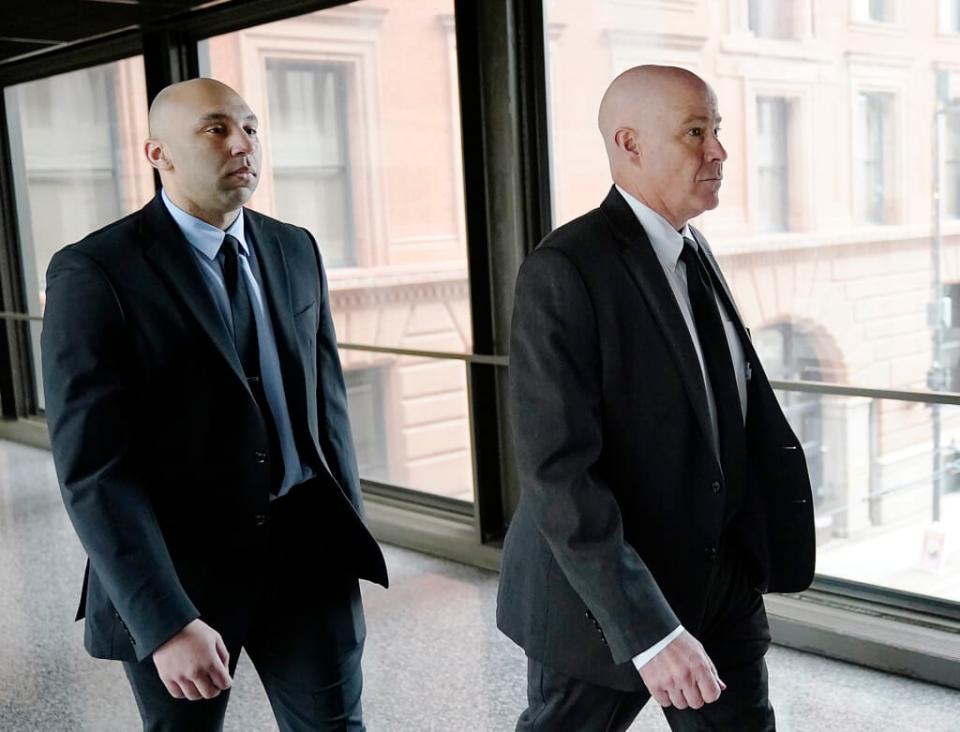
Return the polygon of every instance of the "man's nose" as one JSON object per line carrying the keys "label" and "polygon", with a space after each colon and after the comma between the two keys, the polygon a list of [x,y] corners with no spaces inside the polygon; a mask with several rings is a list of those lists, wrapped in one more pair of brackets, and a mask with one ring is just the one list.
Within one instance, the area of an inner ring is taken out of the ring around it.
{"label": "man's nose", "polygon": [[255,148],[255,142],[254,138],[241,128],[235,131],[231,136],[231,152],[235,155],[244,155],[252,153]]}
{"label": "man's nose", "polygon": [[711,136],[710,143],[707,147],[707,160],[719,160],[722,164],[727,158],[727,152],[722,143],[716,136]]}
{"label": "man's nose", "polygon": [[706,149],[706,156],[708,160],[718,160],[723,163],[727,158],[727,153],[722,144],[716,136],[711,136]]}

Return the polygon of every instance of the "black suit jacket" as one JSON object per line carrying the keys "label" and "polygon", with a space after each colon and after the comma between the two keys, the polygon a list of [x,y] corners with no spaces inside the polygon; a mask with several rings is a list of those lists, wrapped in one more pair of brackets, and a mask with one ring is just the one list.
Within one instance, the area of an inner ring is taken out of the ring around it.
{"label": "black suit jacket", "polygon": [[[657,256],[633,211],[614,188],[600,207],[552,232],[522,265],[517,281],[510,362],[511,399],[522,494],[504,543],[498,603],[498,626],[532,657],[547,666],[592,683],[629,690],[644,688],[631,658],[659,641],[680,624],[697,636],[705,607],[707,579],[720,541],[727,487],[711,444],[704,381],[691,338]],[[814,567],[813,507],[807,470],[800,444],[780,409],[739,316],[731,309],[753,375],[748,383],[747,444],[749,460],[745,504],[724,537],[741,547],[757,587],[763,591],[798,591],[810,585]]]}
{"label": "black suit jacket", "polygon": [[[243,375],[233,343],[188,244],[158,195],[144,208],[56,253],[47,271],[47,298],[41,344],[47,418],[54,460],[66,508],[89,558],[78,616],[86,618],[85,643],[92,656],[140,661],[189,622],[200,616],[216,625],[244,623],[252,611],[249,595],[265,556],[270,470],[266,427]],[[298,450],[321,477],[302,522],[304,556],[291,559],[303,563],[303,583],[319,582],[317,567],[346,561],[357,575],[386,585],[387,575],[381,551],[363,523],[361,496],[324,271],[314,240],[306,231],[245,209],[245,231],[256,249],[266,301],[274,326],[287,400]]]}

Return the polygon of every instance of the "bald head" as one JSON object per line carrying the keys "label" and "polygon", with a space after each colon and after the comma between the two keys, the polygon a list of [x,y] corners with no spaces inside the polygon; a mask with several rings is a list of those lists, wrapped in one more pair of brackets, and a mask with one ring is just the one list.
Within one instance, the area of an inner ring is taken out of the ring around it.
{"label": "bald head", "polygon": [[176,83],[163,88],[154,99],[149,108],[148,121],[150,138],[161,139],[172,130],[176,128],[179,120],[211,101],[223,98],[243,101],[235,91],[227,85],[213,79],[199,78]]}
{"label": "bald head", "polygon": [[630,68],[615,78],[603,95],[598,115],[598,125],[603,138],[613,179],[618,185],[669,220],[679,230],[688,220],[717,205],[722,162],[727,156],[716,136],[720,118],[717,109],[717,99],[711,88],[696,74],[677,67],[647,65]]}
{"label": "bald head", "polygon": [[165,87],[154,99],[149,112],[149,137],[144,147],[149,163],[158,169],[165,192],[178,207],[218,227],[228,226],[255,190],[259,175],[260,145],[257,135],[258,120],[244,100],[231,87],[212,79],[193,79]]}
{"label": "bald head", "polygon": [[640,131],[645,131],[658,124],[658,118],[679,90],[693,89],[698,91],[708,89],[707,84],[694,73],[678,67],[645,65],[628,69],[615,78],[606,91],[601,101],[598,117],[598,125],[609,153],[616,130],[621,127],[632,127]]}

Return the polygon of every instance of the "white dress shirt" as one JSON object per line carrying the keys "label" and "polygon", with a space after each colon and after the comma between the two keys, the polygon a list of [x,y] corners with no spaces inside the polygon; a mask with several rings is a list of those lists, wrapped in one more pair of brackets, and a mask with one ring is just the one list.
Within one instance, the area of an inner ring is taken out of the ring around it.
{"label": "white dress shirt", "polygon": [[[688,330],[699,361],[706,389],[707,404],[712,430],[712,441],[715,452],[719,457],[719,434],[715,401],[708,373],[706,369],[693,315],[687,285],[685,264],[680,259],[684,244],[684,236],[697,243],[687,224],[680,233],[663,217],[642,203],[619,186],[615,187],[629,205],[644,229],[659,261],[676,300]],[[747,405],[746,381],[748,368],[742,345],[730,316],[719,297],[717,303],[726,334],[739,395],[742,414],[745,420]],[[633,662],[638,671],[683,632],[684,628],[680,625],[660,641],[633,658]]]}

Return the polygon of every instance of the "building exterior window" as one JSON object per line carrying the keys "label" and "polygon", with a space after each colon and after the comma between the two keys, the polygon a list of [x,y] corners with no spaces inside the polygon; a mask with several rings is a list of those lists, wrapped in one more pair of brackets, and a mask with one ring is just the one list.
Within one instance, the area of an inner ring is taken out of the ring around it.
{"label": "building exterior window", "polygon": [[328,268],[356,265],[356,256],[351,189],[348,130],[346,122],[347,90],[346,69],[341,64],[305,61],[267,60],[267,89],[270,125],[269,143],[274,184],[275,208],[278,218],[304,226],[315,235]]}
{"label": "building exterior window", "polygon": [[348,370],[344,373],[348,403],[348,409],[355,445],[360,476],[364,479],[385,482],[389,480],[388,451],[385,424],[384,369],[375,367]]}
{"label": "building exterior window", "polygon": [[960,0],[940,0],[940,31],[946,33],[960,33]]}
{"label": "building exterior window", "polygon": [[749,0],[748,11],[748,27],[757,37],[776,39],[791,39],[796,37],[795,17],[796,7],[796,0],[781,0],[777,2],[771,2],[767,0]]}
{"label": "building exterior window", "polygon": [[893,152],[893,95],[888,93],[868,92],[860,94],[858,99],[861,133],[858,140],[860,173],[858,187],[859,219],[865,223],[878,224],[890,223],[889,204],[891,197]]}
{"label": "building exterior window", "polygon": [[865,22],[876,22],[887,23],[893,21],[893,0],[853,0],[851,7],[854,20]]}
{"label": "building exterior window", "polygon": [[944,178],[942,186],[943,194],[943,215],[949,218],[960,219],[960,112],[951,112],[946,115],[945,120],[946,139],[944,145],[943,174]]}
{"label": "building exterior window", "polygon": [[758,205],[759,209],[759,228],[763,231],[785,231],[789,229],[790,191],[789,149],[788,143],[791,101],[783,97],[757,97],[757,137],[756,141]]}

